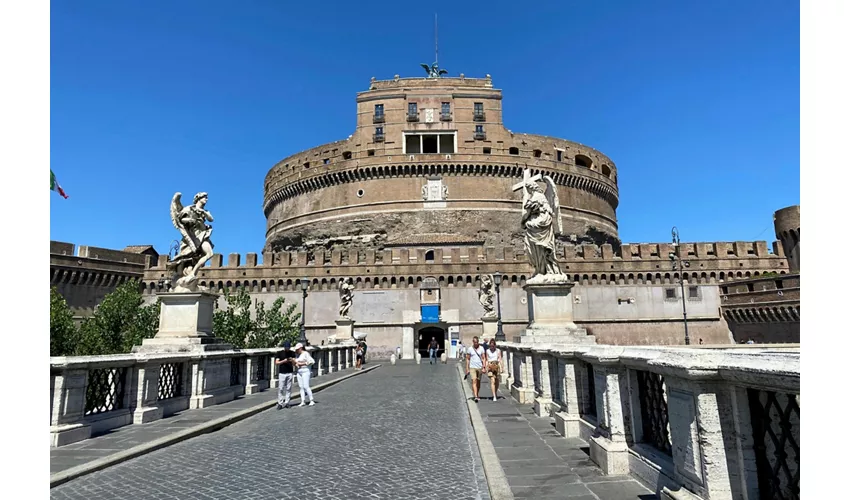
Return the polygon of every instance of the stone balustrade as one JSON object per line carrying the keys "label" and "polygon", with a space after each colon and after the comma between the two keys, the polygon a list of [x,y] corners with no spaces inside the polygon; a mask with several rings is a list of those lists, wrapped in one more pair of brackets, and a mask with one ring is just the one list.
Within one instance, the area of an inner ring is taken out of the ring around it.
{"label": "stone balustrade", "polygon": [[[52,357],[50,374],[51,418],[51,446],[63,446],[124,425],[147,423],[187,409],[198,409],[230,401],[243,394],[251,394],[277,387],[278,367],[274,362],[275,356],[282,348],[214,351],[171,354],[140,353],[96,356]],[[315,363],[312,368],[315,377],[352,367],[355,347],[347,345],[310,346]]]}
{"label": "stone balustrade", "polygon": [[533,405],[537,415],[554,417],[557,432],[566,437],[578,437],[588,442],[590,458],[608,475],[630,474],[655,487],[661,499],[716,499],[799,498],[800,372],[799,352],[766,349],[762,352],[662,347],[586,346],[534,346],[505,342],[500,345],[507,370],[504,376],[514,398],[523,404]]}

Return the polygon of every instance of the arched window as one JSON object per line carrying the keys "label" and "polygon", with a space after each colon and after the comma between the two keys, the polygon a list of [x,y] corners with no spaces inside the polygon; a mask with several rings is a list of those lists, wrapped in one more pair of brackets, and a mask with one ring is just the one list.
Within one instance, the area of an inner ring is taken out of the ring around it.
{"label": "arched window", "polygon": [[610,177],[611,173],[611,170],[609,166],[605,164],[604,163],[601,167],[601,173],[607,177]]}
{"label": "arched window", "polygon": [[433,263],[434,259],[434,250],[428,250],[425,254],[425,261]]}
{"label": "arched window", "polygon": [[515,147],[510,147],[509,150],[509,154],[514,155],[519,155],[519,148]]}
{"label": "arched window", "polygon": [[576,155],[575,158],[575,164],[578,166],[586,168],[591,168],[592,166],[592,160],[588,157],[584,155]]}

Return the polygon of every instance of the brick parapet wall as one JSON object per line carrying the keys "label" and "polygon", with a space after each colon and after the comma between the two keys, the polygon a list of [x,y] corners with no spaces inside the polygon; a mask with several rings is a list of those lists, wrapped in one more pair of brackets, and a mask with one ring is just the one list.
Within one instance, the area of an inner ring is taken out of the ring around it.
{"label": "brick parapet wall", "polygon": [[[353,277],[358,288],[392,288],[416,286],[424,277],[435,276],[442,286],[477,286],[479,275],[500,272],[506,275],[506,286],[524,284],[531,271],[523,251],[515,248],[466,246],[458,247],[417,247],[389,248],[382,250],[325,250],[265,253],[260,257],[255,253],[229,255],[226,260],[222,254],[216,254],[201,272],[199,278],[203,285],[213,288],[245,287],[253,291],[270,290],[294,290],[300,278],[309,278],[314,288],[333,289],[340,277]],[[623,245],[618,252],[610,245],[564,245],[559,255],[562,270],[578,283],[589,284],[673,283],[680,275],[672,270],[669,254],[674,248],[670,243]],[[714,283],[747,278],[768,272],[779,274],[787,272],[787,262],[783,256],[768,253],[766,242],[683,243],[681,253],[690,266],[684,276],[693,283]],[[144,272],[147,287],[157,287],[156,282],[166,276],[165,265],[167,257],[161,255],[157,266]]]}

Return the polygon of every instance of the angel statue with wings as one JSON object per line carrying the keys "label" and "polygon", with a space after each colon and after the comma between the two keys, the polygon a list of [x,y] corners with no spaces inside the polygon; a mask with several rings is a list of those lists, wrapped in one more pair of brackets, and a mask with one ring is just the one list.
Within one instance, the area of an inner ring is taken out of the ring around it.
{"label": "angel statue with wings", "polygon": [[173,196],[170,208],[170,212],[172,223],[182,236],[178,253],[168,264],[168,268],[174,272],[175,281],[172,286],[175,292],[184,292],[197,291],[197,272],[213,255],[213,244],[210,238],[212,227],[205,222],[213,222],[213,216],[204,208],[208,200],[208,194],[204,192],[197,193],[194,197],[192,205],[184,207],[181,201],[182,193],[178,192]]}
{"label": "angel statue with wings", "polygon": [[350,278],[340,280],[339,285],[340,305],[339,312],[340,318],[346,319],[350,319],[348,315],[350,309],[353,301],[353,294],[354,286],[351,278]]}
{"label": "angel statue with wings", "polygon": [[494,298],[495,296],[493,279],[491,275],[481,275],[481,282],[478,294],[479,298],[479,302],[484,309],[485,312],[482,318],[496,318],[496,312],[494,308]]}
{"label": "angel statue with wings", "polygon": [[529,260],[534,269],[534,276],[526,282],[537,283],[561,282],[566,279],[555,259],[555,235],[562,233],[562,225],[560,215],[560,207],[555,184],[550,176],[541,176],[546,186],[545,195],[537,181],[540,175],[523,180],[523,210],[522,225],[525,230],[524,242]]}
{"label": "angel statue with wings", "polygon": [[434,62],[431,66],[425,63],[421,63],[421,65],[428,75],[428,78],[439,78],[443,75],[448,73],[448,71],[444,69],[440,69],[438,66],[438,63]]}

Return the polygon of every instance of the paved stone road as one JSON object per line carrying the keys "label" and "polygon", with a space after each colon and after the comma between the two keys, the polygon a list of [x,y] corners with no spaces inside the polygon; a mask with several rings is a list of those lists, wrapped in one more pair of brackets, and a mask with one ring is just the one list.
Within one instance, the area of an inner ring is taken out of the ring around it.
{"label": "paved stone road", "polygon": [[455,365],[399,364],[394,367],[388,364],[372,372],[350,379],[316,394],[317,406],[265,412],[211,434],[203,435],[58,486],[51,490],[51,499],[90,499],[94,498],[125,499],[313,499],[490,499]]}
{"label": "paved stone road", "polygon": [[511,398],[509,391],[502,386],[499,390],[500,398],[495,402],[484,398],[493,396],[486,376],[482,381],[478,407],[512,492],[516,498],[558,498],[574,500],[657,500],[657,496],[642,484],[630,476],[604,476],[598,466],[590,460],[587,444],[578,438],[566,439],[555,431],[554,419],[536,417],[531,405],[521,405]]}

